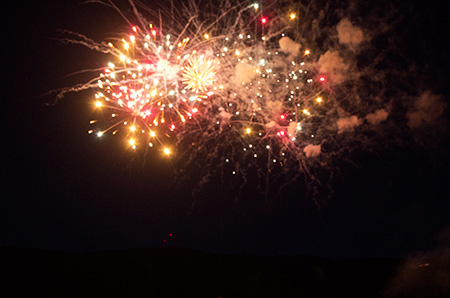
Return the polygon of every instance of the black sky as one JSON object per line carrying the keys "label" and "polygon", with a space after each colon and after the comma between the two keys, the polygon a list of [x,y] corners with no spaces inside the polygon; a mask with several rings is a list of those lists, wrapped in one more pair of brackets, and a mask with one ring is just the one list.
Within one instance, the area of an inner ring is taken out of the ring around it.
{"label": "black sky", "polygon": [[[357,167],[344,167],[334,183],[335,193],[318,210],[310,198],[305,197],[303,186],[294,186],[286,190],[267,213],[262,210],[261,198],[248,189],[238,201],[226,196],[227,190],[209,186],[193,203],[189,187],[175,188],[173,165],[168,161],[143,157],[119,146],[117,140],[100,140],[87,134],[92,114],[87,93],[70,94],[54,105],[45,105],[53,98],[40,96],[50,90],[88,80],[90,75],[66,76],[80,69],[101,67],[106,61],[104,57],[79,46],[65,45],[56,39],[62,36],[57,30],[67,29],[85,34],[97,40],[108,37],[110,32],[118,32],[125,24],[117,25],[120,18],[113,11],[94,4],[78,4],[74,1],[46,1],[33,4],[23,0],[7,11],[3,35],[3,63],[7,65],[3,73],[2,185],[0,245],[65,250],[92,250],[171,245],[232,254],[307,254],[330,257],[400,257],[417,251],[430,249],[436,245],[436,235],[450,223],[448,133],[433,146],[399,146],[377,156],[362,153],[355,156]],[[438,74],[431,87],[448,99],[448,70],[443,69],[448,60],[448,46],[445,13],[436,8],[415,5],[410,16],[416,19],[399,34],[399,46],[413,47],[408,58],[417,61],[426,77]]]}

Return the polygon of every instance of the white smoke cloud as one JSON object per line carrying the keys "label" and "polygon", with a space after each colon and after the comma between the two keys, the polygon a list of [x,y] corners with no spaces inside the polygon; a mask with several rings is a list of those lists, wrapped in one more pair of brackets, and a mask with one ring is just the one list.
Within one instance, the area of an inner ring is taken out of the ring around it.
{"label": "white smoke cloud", "polygon": [[320,155],[321,151],[321,145],[315,145],[309,144],[311,145],[307,145],[303,150],[307,158],[308,157],[315,157],[319,155]]}
{"label": "white smoke cloud", "polygon": [[267,123],[266,122],[265,127],[269,129],[275,127],[276,127],[277,123],[275,121],[271,121]]}
{"label": "white smoke cloud", "polygon": [[247,83],[251,81],[256,75],[256,73],[253,66],[246,63],[239,63],[236,65],[235,72],[235,79],[237,84]]}
{"label": "white smoke cloud", "polygon": [[288,37],[282,37],[279,41],[280,48],[282,52],[288,53],[293,56],[297,55],[299,53],[301,46],[300,44],[295,42],[291,39]]}
{"label": "white smoke cloud", "polygon": [[330,80],[336,83],[342,82],[344,79],[344,73],[349,69],[349,65],[347,65],[337,51],[330,50],[321,55],[318,61],[319,69],[320,73],[325,73],[329,76]]}
{"label": "white smoke cloud", "polygon": [[355,26],[351,23],[349,19],[345,18],[344,17],[338,24],[336,28],[338,33],[339,42],[342,44],[348,45],[351,47],[353,47],[361,43],[364,39],[365,38],[363,32],[359,27]]}
{"label": "white smoke cloud", "polygon": [[436,122],[436,121],[444,112],[447,107],[447,105],[439,95],[434,94],[429,91],[424,91],[414,102],[414,107],[410,108],[406,116],[408,121],[407,123],[410,128],[417,128],[423,125],[430,125]]}
{"label": "white smoke cloud", "polygon": [[173,80],[177,78],[178,77],[178,73],[180,70],[179,66],[171,64],[168,60],[162,59],[158,61],[157,65],[157,69],[162,72],[164,73],[166,79],[169,80]]}
{"label": "white smoke cloud", "polygon": [[355,127],[361,125],[363,121],[356,116],[354,115],[349,117],[343,118],[341,118],[337,120],[338,132],[339,134],[345,131],[347,131],[351,130]]}
{"label": "white smoke cloud", "polygon": [[295,134],[296,131],[298,126],[297,127],[297,122],[290,122],[287,130],[288,134],[288,135],[292,136],[291,135]]}
{"label": "white smoke cloud", "polygon": [[223,107],[220,107],[219,110],[220,111],[219,116],[224,120],[228,121],[232,116],[232,114],[225,111]]}
{"label": "white smoke cloud", "polygon": [[275,113],[280,112],[282,110],[283,104],[281,101],[276,101],[268,100],[266,103],[267,108],[269,111],[273,111]]}
{"label": "white smoke cloud", "polygon": [[375,125],[387,119],[389,114],[385,109],[380,109],[371,114],[366,115],[366,119],[370,124]]}

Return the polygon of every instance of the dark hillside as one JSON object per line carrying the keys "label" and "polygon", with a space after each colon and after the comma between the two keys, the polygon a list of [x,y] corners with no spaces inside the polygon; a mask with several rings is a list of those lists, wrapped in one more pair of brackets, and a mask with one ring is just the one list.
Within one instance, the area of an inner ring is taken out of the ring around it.
{"label": "dark hillside", "polygon": [[2,248],[2,267],[4,277],[1,297],[8,297],[382,297],[396,274],[402,261],[385,259],[373,260],[332,260],[306,256],[276,257],[230,256],[208,254],[186,249],[167,248],[137,249],[77,253],[71,252],[54,252],[41,250]]}

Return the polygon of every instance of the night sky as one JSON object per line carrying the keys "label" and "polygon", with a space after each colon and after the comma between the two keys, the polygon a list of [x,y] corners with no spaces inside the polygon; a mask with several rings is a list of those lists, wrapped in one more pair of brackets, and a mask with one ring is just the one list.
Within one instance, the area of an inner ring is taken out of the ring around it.
{"label": "night sky", "polygon": [[[93,114],[90,91],[68,94],[54,105],[55,97],[42,95],[51,90],[89,80],[92,74],[69,75],[79,70],[102,67],[108,58],[77,45],[66,45],[57,40],[63,35],[57,31],[66,29],[85,34],[95,40],[101,40],[124,29],[126,25],[113,11],[96,4],[79,4],[75,1],[18,1],[13,9],[3,10],[7,20],[2,29],[2,62],[7,67],[2,72],[2,170],[1,229],[0,245],[5,246],[75,251],[164,246],[186,247],[215,253],[262,255],[284,255],[305,254],[328,257],[405,257],[414,252],[431,250],[438,245],[437,237],[450,223],[449,129],[430,127],[418,137],[405,136],[398,144],[374,153],[352,152],[353,165],[344,162],[332,182],[334,192],[328,197],[320,198],[320,210],[300,183],[283,190],[268,210],[264,210],[264,198],[255,191],[251,181],[239,198],[231,197],[233,183],[215,180],[193,198],[194,186],[176,182],[176,165],[169,160],[151,154],[141,155],[120,145],[118,138],[98,139],[87,133]],[[406,17],[398,25],[398,47],[406,50],[398,60],[416,63],[422,84],[448,101],[449,90],[448,49],[448,24],[445,11],[422,4],[393,3],[399,8],[405,7]],[[448,119],[448,108],[442,117]]]}

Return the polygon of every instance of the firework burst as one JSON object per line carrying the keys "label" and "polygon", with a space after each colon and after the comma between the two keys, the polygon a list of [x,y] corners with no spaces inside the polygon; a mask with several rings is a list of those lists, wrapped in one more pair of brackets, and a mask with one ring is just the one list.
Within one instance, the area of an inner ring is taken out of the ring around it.
{"label": "firework burst", "polygon": [[[261,5],[250,2],[238,3],[223,1],[219,7],[200,8],[198,4],[190,2],[179,10],[171,11],[172,26],[163,27],[165,16],[149,21],[140,14],[132,1],[137,26],[128,20],[130,31],[119,39],[109,42],[97,43],[76,33],[66,41],[81,44],[110,55],[111,59],[97,78],[86,84],[62,90],[61,93],[86,89],[97,89],[95,107],[110,115],[110,123],[91,121],[95,128],[88,131],[101,137],[107,133],[118,134],[124,127],[128,145],[134,149],[145,148],[160,148],[164,153],[181,162],[185,168],[207,168],[209,173],[201,176],[226,175],[242,177],[243,184],[247,181],[249,169],[253,168],[266,186],[264,192],[268,195],[269,176],[279,176],[281,181],[292,181],[304,177],[307,187],[314,189],[332,176],[332,160],[350,146],[348,140],[350,134],[362,144],[368,134],[357,134],[358,129],[366,125],[366,132],[389,117],[389,107],[367,101],[361,105],[360,80],[371,75],[381,56],[374,57],[371,64],[364,67],[357,67],[355,58],[358,52],[353,50],[364,41],[363,30],[344,19],[335,26],[339,36],[330,41],[340,46],[341,51],[331,48],[323,49],[323,30],[317,28],[320,20],[304,17],[307,7],[292,4],[268,7],[263,10]],[[141,10],[151,18],[158,14],[144,5]],[[209,179],[200,178],[203,184]]]}
{"label": "firework burst", "polygon": [[204,56],[196,57],[198,56],[191,56],[188,61],[186,66],[184,66],[182,75],[185,86],[186,84],[185,89],[191,90],[197,93],[202,93],[207,92],[210,87],[214,85],[215,81],[215,74],[213,62],[214,61],[205,59]]}

